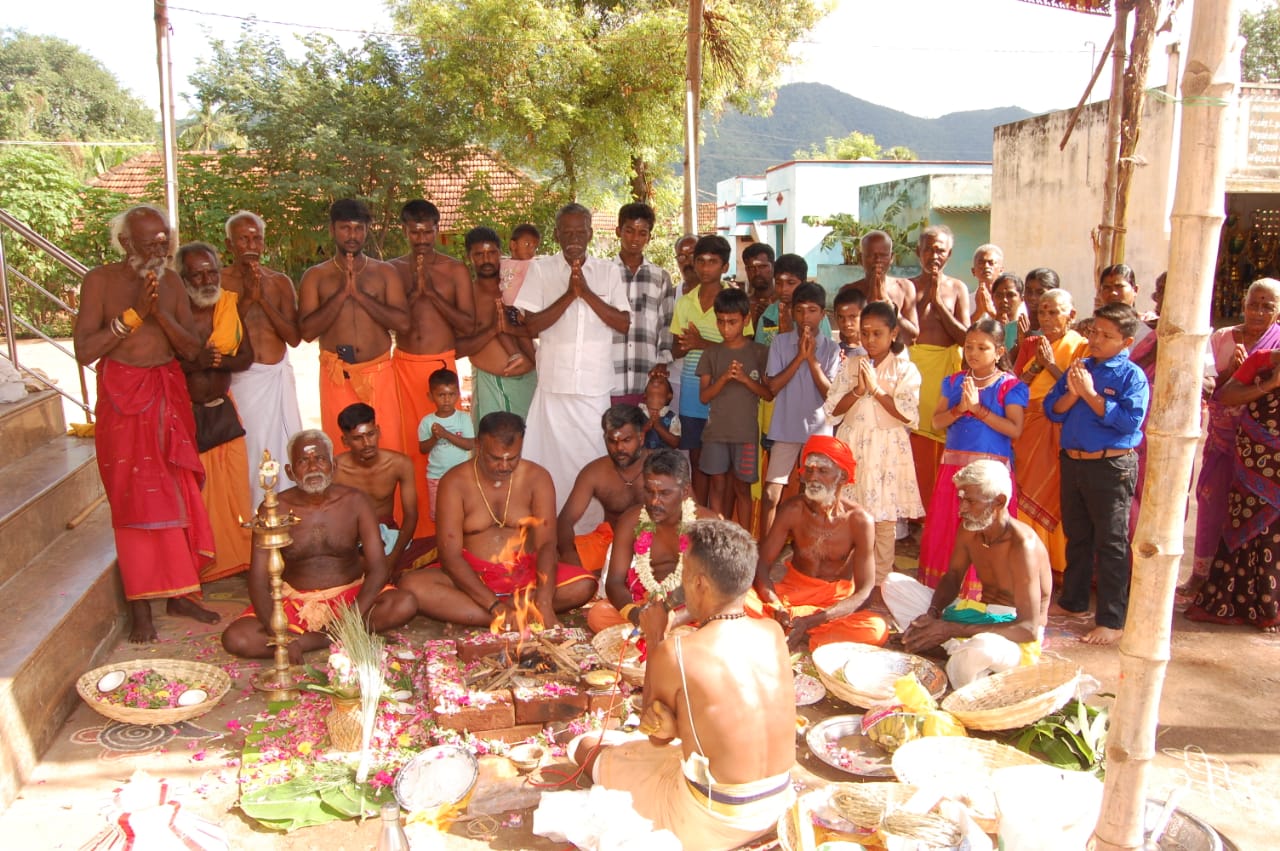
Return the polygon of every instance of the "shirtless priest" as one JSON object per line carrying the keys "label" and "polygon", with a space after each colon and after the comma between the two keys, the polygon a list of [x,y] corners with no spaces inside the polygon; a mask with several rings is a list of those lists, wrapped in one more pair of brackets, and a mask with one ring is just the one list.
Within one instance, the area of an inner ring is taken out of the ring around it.
{"label": "shirtless priest", "polygon": [[555,491],[551,478],[544,468],[521,457],[525,422],[515,414],[500,411],[487,414],[479,423],[476,452],[471,462],[452,467],[440,481],[437,496],[437,543],[441,564],[404,576],[399,586],[416,597],[420,612],[437,620],[474,627],[503,622],[514,629],[518,594],[529,595],[545,626],[559,626],[556,614],[585,604],[595,592],[595,578],[581,567],[557,563]]}
{"label": "shirtless priest", "polygon": [[[608,788],[630,791],[636,811],[654,823],[654,828],[673,831],[684,847],[708,850],[738,848],[773,828],[793,799],[789,772],[795,762],[795,712],[790,658],[781,628],[774,620],[747,618],[743,603],[755,575],[756,545],[747,531],[725,520],[694,522],[687,530],[689,546],[685,554],[682,587],[689,612],[702,626],[696,631],[663,639],[664,616],[658,608],[647,610],[640,622],[650,649],[643,692],[645,701],[640,730],[650,738],[616,745],[605,744],[597,749],[595,737],[570,743],[570,757],[586,766],[596,783]],[[751,731],[752,746],[744,747],[744,731]]]}
{"label": "shirtless priest", "polygon": [[[294,639],[288,646],[291,663],[300,664],[304,653],[328,646],[330,640],[323,630],[340,604],[356,604],[373,631],[382,632],[406,624],[416,613],[416,605],[408,593],[385,585],[389,574],[372,502],[360,491],[333,483],[332,442],[320,430],[305,430],[294,435],[289,444],[289,463],[284,470],[297,486],[279,493],[279,503],[301,521],[291,528],[293,543],[281,551],[284,558],[284,607]],[[272,602],[267,567],[268,550],[255,546],[248,576],[250,606],[222,635],[223,647],[232,655],[268,659],[275,651],[270,643]]]}

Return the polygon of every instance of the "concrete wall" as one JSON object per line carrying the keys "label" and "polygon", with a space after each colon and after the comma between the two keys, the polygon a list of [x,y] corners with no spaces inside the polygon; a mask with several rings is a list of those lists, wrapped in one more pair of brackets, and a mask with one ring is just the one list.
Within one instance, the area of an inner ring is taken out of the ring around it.
{"label": "concrete wall", "polygon": [[[1095,298],[1094,257],[1090,233],[1101,220],[1107,103],[1098,101],[1083,109],[1065,150],[1059,149],[1070,111],[1050,113],[995,128],[990,229],[991,241],[1004,248],[1006,269],[1022,275],[1034,267],[1047,266],[1058,272],[1082,314],[1090,311]],[[1167,267],[1177,138],[1177,111],[1168,100],[1147,96],[1137,153],[1145,163],[1134,170],[1127,216],[1126,262],[1135,269],[1139,285],[1138,310],[1148,310],[1154,278]]]}
{"label": "concrete wall", "polygon": [[837,249],[823,250],[820,245],[829,228],[803,224],[804,216],[824,216],[843,212],[857,215],[859,208],[859,192],[865,186],[937,172],[984,174],[991,172],[987,163],[946,163],[922,161],[793,161],[771,168],[765,174],[768,204],[766,220],[786,222],[779,253],[797,253],[804,257],[815,270],[818,264],[838,264],[842,260]]}

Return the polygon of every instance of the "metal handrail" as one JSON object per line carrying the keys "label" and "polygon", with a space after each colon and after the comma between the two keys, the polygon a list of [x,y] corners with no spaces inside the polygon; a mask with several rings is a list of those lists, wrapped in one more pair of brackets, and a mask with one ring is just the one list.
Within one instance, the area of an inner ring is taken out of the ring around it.
{"label": "metal handrail", "polygon": [[82,281],[89,270],[85,265],[4,210],[0,208],[0,309],[3,313],[3,329],[5,336],[8,358],[19,372],[30,377],[69,400],[84,412],[88,422],[93,422],[93,413],[89,400],[86,370],[93,370],[77,363],[80,392],[79,400],[34,370],[20,363],[16,344],[15,323],[56,347],[59,351],[75,360],[74,353],[13,313],[9,276],[10,270],[19,282],[31,287],[74,318],[79,313],[56,296],[16,269],[11,270],[6,262],[3,237],[5,228],[11,230],[41,252],[55,260]]}

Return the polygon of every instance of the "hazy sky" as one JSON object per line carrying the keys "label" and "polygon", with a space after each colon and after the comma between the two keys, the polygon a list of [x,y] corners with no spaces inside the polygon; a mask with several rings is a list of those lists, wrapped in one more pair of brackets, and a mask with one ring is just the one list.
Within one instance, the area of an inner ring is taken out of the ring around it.
{"label": "hazy sky", "polygon": [[[1015,0],[837,0],[832,11],[794,51],[798,64],[784,71],[782,82],[811,81],[825,83],[861,98],[918,116],[930,117],[961,110],[1016,106],[1039,112],[1074,106],[1090,76],[1093,55],[1102,51],[1112,27],[1111,19],[1043,7]],[[122,0],[110,5],[97,0],[47,0],[40,2],[6,4],[3,26],[59,36],[86,49],[117,75],[121,82],[153,106],[159,103],[151,0]],[[201,58],[209,56],[209,38],[234,39],[243,22],[227,16],[255,16],[288,24],[388,31],[392,25],[380,2],[324,0],[177,0],[171,7],[176,92],[191,91],[186,79]],[[1163,83],[1166,74],[1165,35],[1151,58],[1152,83]],[[288,45],[299,26],[268,26]],[[1110,76],[1105,71],[1094,90],[1093,99],[1105,97]],[[1178,20],[1178,32],[1185,33],[1190,21],[1189,1]],[[1256,7],[1267,0],[1243,0],[1242,7]],[[187,110],[180,96],[176,107],[180,118]],[[329,31],[339,42],[355,37]]]}

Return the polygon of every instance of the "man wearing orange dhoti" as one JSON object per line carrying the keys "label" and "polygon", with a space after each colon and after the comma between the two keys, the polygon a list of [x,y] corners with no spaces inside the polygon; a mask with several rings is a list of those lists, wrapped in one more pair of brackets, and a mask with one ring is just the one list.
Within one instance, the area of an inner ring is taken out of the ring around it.
{"label": "man wearing orange dhoti", "polygon": [[[880,646],[888,639],[888,623],[882,616],[862,610],[875,587],[874,522],[869,512],[854,502],[844,487],[853,480],[855,464],[848,446],[832,436],[815,435],[806,442],[801,453],[800,494],[783,501],[760,548],[754,592],[747,597],[746,611],[754,617],[774,617],[788,633],[788,644],[793,651],[806,646],[811,650],[826,643],[849,641]],[[770,573],[788,539],[793,542],[794,554],[781,581],[773,582]]]}
{"label": "man wearing orange dhoti", "polygon": [[[420,484],[426,480],[427,456],[418,450],[418,429],[422,419],[437,409],[431,398],[429,378],[435,371],[443,368],[456,373],[456,339],[471,334],[475,325],[474,295],[469,272],[463,262],[435,250],[441,214],[435,205],[425,200],[411,200],[402,207],[400,218],[409,253],[390,261],[400,279],[406,296],[410,321],[409,332],[398,334],[393,359],[401,410],[399,446],[393,446],[408,455],[414,465],[416,479]],[[435,527],[430,511],[419,511],[415,530],[407,530],[420,540],[434,535]],[[385,436],[387,429],[379,409],[378,418]]]}
{"label": "man wearing orange dhoti", "polygon": [[202,495],[214,534],[215,560],[200,571],[201,582],[209,582],[247,570],[251,554],[251,531],[241,524],[251,517],[245,432],[229,390],[232,372],[245,370],[254,362],[254,351],[240,320],[237,295],[220,287],[220,264],[216,249],[203,242],[192,242],[179,249],[176,261],[190,300],[195,336],[205,343],[195,358],[182,360],[195,421],[197,446],[206,475]]}
{"label": "man wearing orange dhoti", "polygon": [[319,388],[322,427],[335,445],[340,445],[342,435],[337,426],[337,415],[348,406],[361,401],[375,408],[386,448],[402,451],[399,399],[391,357],[392,333],[409,334],[410,320],[404,288],[394,266],[362,254],[372,216],[364,202],[343,198],[330,207],[330,232],[338,251],[333,258],[308,269],[301,279],[297,321],[302,339],[320,341],[320,365]]}
{"label": "man wearing orange dhoti", "polygon": [[219,616],[189,599],[200,592],[199,569],[213,557],[213,536],[199,490],[205,475],[196,450],[190,398],[175,353],[195,358],[202,346],[191,330],[191,308],[178,275],[164,268],[169,252],[169,226],[164,213],[153,207],[139,204],[112,220],[112,237],[125,255],[122,261],[92,269],[84,279],[74,331],[75,356],[82,366],[97,362],[96,445],[99,470],[111,509],[118,562],[133,621],[129,641],[158,641],[149,600],[167,598],[167,612],[214,624]]}

